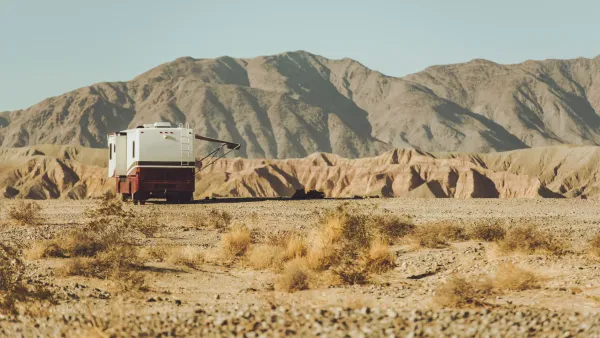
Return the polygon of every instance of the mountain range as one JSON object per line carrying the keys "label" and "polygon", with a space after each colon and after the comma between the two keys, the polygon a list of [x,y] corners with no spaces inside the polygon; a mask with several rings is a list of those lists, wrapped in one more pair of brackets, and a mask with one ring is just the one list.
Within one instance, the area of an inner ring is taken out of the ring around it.
{"label": "mountain range", "polygon": [[[107,145],[107,133],[155,121],[190,124],[199,134],[241,143],[243,147],[236,156],[248,158],[301,158],[316,152],[332,153],[345,158],[372,157],[397,148],[413,148],[427,152],[460,152],[483,153],[562,144],[599,145],[600,139],[600,57],[589,59],[530,61],[513,65],[504,65],[478,59],[466,63],[431,67],[421,72],[402,77],[390,77],[350,59],[333,60],[303,51],[297,51],[270,56],[242,59],[223,57],[212,59],[180,58],[152,69],[127,82],[107,82],[94,84],[43,101],[26,109],[0,113],[0,146],[6,148],[22,147],[43,144],[68,145],[103,148]],[[198,156],[207,153],[214,145],[202,143],[197,147]]]}

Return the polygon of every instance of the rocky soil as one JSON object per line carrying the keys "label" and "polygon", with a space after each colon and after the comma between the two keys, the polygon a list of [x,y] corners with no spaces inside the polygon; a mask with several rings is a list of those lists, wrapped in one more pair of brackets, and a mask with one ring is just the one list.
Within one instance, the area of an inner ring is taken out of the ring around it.
{"label": "rocky soil", "polygon": [[[502,253],[494,243],[475,241],[454,242],[450,247],[438,249],[416,249],[401,241],[392,246],[396,268],[374,277],[369,284],[313,289],[291,293],[274,290],[277,271],[251,269],[243,260],[234,264],[208,263],[192,268],[167,262],[147,262],[143,272],[147,275],[148,289],[144,291],[125,292],[109,280],[74,276],[67,277],[60,273],[68,258],[28,259],[28,282],[45,285],[55,292],[57,303],[53,305],[30,304],[30,314],[0,315],[0,336],[130,336],[267,335],[390,336],[536,336],[600,336],[600,262],[587,254],[587,243],[598,231],[597,203],[590,200],[492,199],[486,200],[402,199],[371,199],[350,202],[365,213],[409,215],[417,225],[440,220],[450,220],[466,226],[481,221],[498,223],[508,228],[527,223],[552,233],[569,243],[567,254],[557,256],[538,254]],[[307,231],[323,209],[334,207],[345,201],[333,200],[307,201],[268,201],[218,200],[186,205],[149,204],[132,208],[136,213],[153,216],[166,226],[155,236],[141,240],[141,246],[148,248],[158,245],[189,246],[209,250],[218,247],[223,231],[192,227],[188,221],[192,215],[212,209],[228,211],[236,222],[244,222],[256,232],[265,234],[290,230]],[[437,288],[454,275],[470,277],[494,273],[499,265],[509,261],[542,277],[539,288],[508,292],[488,297],[484,305],[461,308],[440,307],[435,301]],[[3,225],[0,229],[0,238],[30,246],[37,240],[55,238],[65,230],[80,226],[84,223],[83,211],[96,205],[96,201],[42,201],[42,221],[36,226]],[[6,222],[6,211],[15,201],[3,201],[2,223]]]}

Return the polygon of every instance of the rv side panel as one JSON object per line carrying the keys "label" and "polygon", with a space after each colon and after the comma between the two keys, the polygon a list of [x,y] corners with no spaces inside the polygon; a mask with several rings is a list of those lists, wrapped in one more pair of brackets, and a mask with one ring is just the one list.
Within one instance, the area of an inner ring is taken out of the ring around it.
{"label": "rv side panel", "polygon": [[127,134],[116,134],[116,141],[114,149],[114,153],[113,155],[116,160],[116,165],[115,170],[117,176],[127,176]]}

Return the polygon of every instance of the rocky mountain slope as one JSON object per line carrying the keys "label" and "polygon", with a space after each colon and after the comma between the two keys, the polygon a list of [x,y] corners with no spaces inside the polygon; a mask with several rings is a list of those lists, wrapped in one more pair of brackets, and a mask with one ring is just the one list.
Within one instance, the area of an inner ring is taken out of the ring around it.
{"label": "rocky mountain slope", "polygon": [[[560,197],[600,198],[600,170],[597,165],[600,158],[600,147],[555,146],[551,147],[485,154],[461,153],[428,153],[412,149],[394,149],[375,157],[356,159],[348,159],[334,154],[316,153],[304,158],[280,160],[272,159],[223,159],[205,170],[198,170],[196,177],[196,198],[214,197],[289,197],[298,189],[315,189],[324,192],[329,197],[378,196],[384,197],[513,198]],[[0,149],[0,198],[67,199],[80,199],[100,196],[114,190],[114,182],[106,177],[106,151],[76,146],[63,146],[44,145],[21,148]]]}
{"label": "rocky mountain slope", "polygon": [[[530,61],[514,65],[502,65],[483,60],[475,60],[463,64],[436,66],[402,78],[390,77],[370,69],[351,59],[333,60],[301,51],[248,59],[221,58],[213,59],[182,58],[159,66],[127,82],[99,83],[45,100],[27,109],[0,113],[0,147],[20,147],[39,144],[71,144],[89,147],[106,147],[106,133],[160,120],[190,124],[203,135],[241,142],[243,146],[239,155],[246,158],[296,158],[319,152],[333,153],[348,158],[376,156],[390,149],[411,147],[426,151],[490,152],[560,144],[599,145],[600,140],[600,57],[589,59]],[[198,154],[207,153],[209,145],[199,147]]]}

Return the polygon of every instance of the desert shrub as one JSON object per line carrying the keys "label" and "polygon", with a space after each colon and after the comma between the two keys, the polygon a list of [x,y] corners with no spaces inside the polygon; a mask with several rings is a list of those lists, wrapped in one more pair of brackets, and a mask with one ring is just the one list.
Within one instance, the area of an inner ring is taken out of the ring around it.
{"label": "desert shrub", "polygon": [[356,214],[352,212],[344,205],[331,210],[327,210],[317,223],[317,228],[313,230],[310,236],[309,241],[311,245],[308,249],[307,255],[309,267],[314,270],[323,270],[335,265],[345,260],[356,260],[363,250],[367,250],[374,235],[374,229],[367,228],[367,216]]}
{"label": "desert shrub", "polygon": [[31,303],[33,301],[55,303],[53,293],[44,287],[38,284],[27,285],[22,281],[27,270],[22,257],[22,252],[16,245],[9,243],[0,243],[0,312],[5,313],[20,314],[19,303],[27,303],[24,307],[24,312],[32,312],[34,308]]}
{"label": "desert shrub", "polygon": [[10,243],[0,243],[0,291],[5,292],[11,292],[21,283],[25,272],[25,265],[22,258],[22,252],[18,247]]}
{"label": "desert shrub", "polygon": [[452,277],[436,289],[434,302],[443,307],[452,307],[457,308],[475,306],[480,306],[484,304],[483,300],[486,293],[482,289],[478,288],[476,284],[463,277],[453,276]]}
{"label": "desert shrub", "polygon": [[400,238],[413,233],[415,228],[415,227],[411,219],[407,217],[403,217],[388,215],[378,215],[374,216],[368,217],[367,222],[367,228],[373,228],[378,233],[378,237],[389,244]]}
{"label": "desert shrub", "polygon": [[275,285],[276,289],[281,291],[292,292],[298,291],[305,290],[309,288],[309,282],[310,274],[306,266],[305,260],[301,258],[297,258],[292,260],[285,264],[284,269],[282,273],[277,281]]}
{"label": "desert shrub", "polygon": [[380,240],[374,240],[371,244],[369,249],[367,253],[365,254],[363,259],[367,261],[363,262],[363,263],[366,268],[367,267],[370,272],[378,273],[382,273],[387,271],[395,267],[395,261],[394,257],[391,252],[388,244]]}
{"label": "desert shrub", "polygon": [[148,228],[144,223],[144,219],[135,217],[132,213],[124,209],[122,204],[119,200],[105,198],[98,207],[84,212],[89,219],[84,227],[72,230],[56,240],[46,242],[47,246],[43,251],[42,256],[61,257],[70,257],[74,259],[66,265],[65,272],[69,275],[78,275],[113,280],[126,289],[134,288],[138,289],[144,287],[144,275],[138,272],[140,266],[144,263],[143,258],[136,243],[138,237],[145,232],[149,234]]}
{"label": "desert shrub", "polygon": [[469,240],[469,236],[464,228],[454,224],[443,221],[424,225],[417,228],[414,235],[417,240],[419,245],[426,248],[443,248],[448,246],[449,242]]}
{"label": "desert shrub", "polygon": [[204,262],[204,256],[203,252],[200,248],[192,246],[185,246],[181,247],[171,247],[166,249],[167,253],[167,261],[172,264],[177,265],[185,266],[194,269],[196,269],[201,266]]}
{"label": "desert shrub", "polygon": [[499,245],[502,250],[506,252],[511,252],[516,251],[528,254],[539,253],[559,255],[564,253],[566,247],[564,242],[554,237],[551,233],[536,229],[535,229],[533,225],[522,225],[508,230],[503,240],[499,242]]}
{"label": "desert shrub", "polygon": [[168,259],[169,253],[170,248],[167,247],[163,245],[154,245],[156,246],[145,247],[141,249],[140,250],[140,256],[144,257],[161,262],[165,261]]}
{"label": "desert shrub", "polygon": [[112,246],[93,257],[77,257],[72,260],[66,265],[65,270],[66,274],[71,275],[75,275],[112,280],[122,287],[124,291],[137,290],[146,290],[145,275],[139,272],[138,269],[143,263],[138,253],[137,249],[132,246]]}
{"label": "desert shrub", "polygon": [[129,210],[125,210],[122,202],[116,199],[104,198],[99,206],[94,209],[89,209],[85,211],[85,215],[89,220],[86,225],[86,230],[97,231],[104,228],[118,229],[124,232],[139,232],[148,237],[153,236],[163,226],[156,221],[157,217],[153,215],[147,216],[137,215]]}
{"label": "desert shrub", "polygon": [[307,247],[305,239],[301,236],[297,234],[293,234],[288,236],[285,242],[285,258],[289,260],[290,259],[306,256],[307,252]]}
{"label": "desert shrub", "polygon": [[22,225],[34,225],[38,223],[42,209],[36,202],[27,202],[20,200],[14,205],[8,209],[8,218]]}
{"label": "desert shrub", "polygon": [[[395,266],[395,258],[392,254],[388,243],[411,232],[413,228],[412,224],[404,219],[389,216],[373,217],[359,213],[347,203],[336,208],[327,210],[321,214],[314,228],[309,232],[308,236],[302,236],[293,232],[276,232],[262,236],[263,244],[255,245],[246,251],[246,259],[249,265],[256,269],[272,268],[276,270],[287,267],[287,262],[296,261],[302,261],[303,268],[315,271],[311,274],[315,280],[321,280],[323,285],[355,284],[364,284],[369,282],[371,274],[380,273],[387,271]],[[229,237],[223,236],[224,248],[233,247],[224,241],[232,242]],[[241,252],[237,248],[228,252]]]}
{"label": "desert shrub", "polygon": [[68,267],[68,274],[99,278],[104,279],[110,279],[114,277],[118,277],[125,272],[129,271],[133,268],[142,264],[135,248],[131,246],[119,246],[112,246],[100,252],[93,257],[78,257],[72,260],[72,264]]}
{"label": "desert shrub", "polygon": [[369,281],[369,276],[370,274],[369,267],[363,264],[357,264],[352,261],[347,261],[331,268],[330,270],[343,284],[350,285],[358,285],[367,284]]}
{"label": "desert shrub", "polygon": [[221,239],[221,246],[225,255],[229,257],[234,257],[241,256],[245,253],[249,246],[252,238],[252,234],[250,230],[246,225],[242,224],[234,224],[228,232],[223,235]]}
{"label": "desert shrub", "polygon": [[286,259],[285,254],[285,249],[281,246],[270,244],[260,244],[252,247],[247,253],[247,260],[250,266],[255,269],[277,268],[281,267],[283,263]]}
{"label": "desert shrub", "polygon": [[163,225],[156,222],[156,218],[151,216],[147,217],[141,217],[139,216],[132,219],[129,224],[129,228],[130,228],[141,233],[145,236],[149,238],[154,237],[163,227]]}
{"label": "desert shrub", "polygon": [[[294,232],[285,231],[283,232],[276,232],[263,236],[264,243],[252,246],[246,253],[246,259],[249,265],[255,269],[264,269],[271,268],[276,270],[280,270],[285,262],[289,261],[295,258],[304,257],[307,252],[306,241],[302,236]],[[258,241],[253,239],[253,242]]]}
{"label": "desert shrub", "polygon": [[471,238],[488,242],[495,242],[504,239],[506,231],[502,226],[498,224],[488,223],[480,223],[472,226],[469,230],[469,235]]}
{"label": "desert shrub", "polygon": [[444,307],[454,307],[458,308],[462,307],[479,306],[485,305],[485,298],[495,294],[500,294],[506,291],[520,291],[529,289],[538,288],[540,283],[540,277],[534,273],[518,267],[511,263],[506,263],[499,266],[497,272],[493,277],[485,275],[475,276],[467,279],[467,277],[453,276],[448,280],[437,288],[434,299],[435,303]]}
{"label": "desert shrub", "polygon": [[306,259],[308,267],[315,271],[321,271],[330,270],[343,284],[363,284],[368,282],[371,274],[384,272],[394,267],[394,257],[391,253],[388,243],[399,236],[404,236],[412,231],[412,224],[394,218],[382,217],[373,218],[359,214],[344,205],[337,208],[326,212],[308,238],[310,245],[307,250]]}
{"label": "desert shrub", "polygon": [[25,253],[25,257],[30,260],[37,260],[37,259],[50,257],[65,258],[69,257],[69,253],[65,251],[65,245],[58,240],[43,240],[41,241],[37,241],[32,243],[29,248],[27,248]]}
{"label": "desert shrub", "polygon": [[518,291],[537,288],[539,287],[540,278],[536,274],[519,267],[511,263],[506,263],[499,266],[493,283],[495,288],[501,290],[505,290]]}
{"label": "desert shrub", "polygon": [[232,215],[228,212],[223,210],[212,209],[205,213],[201,213],[190,215],[189,221],[193,227],[200,228],[211,228],[219,230],[223,230],[227,228],[231,223],[233,219]]}
{"label": "desert shrub", "polygon": [[589,241],[588,246],[588,251],[591,255],[596,257],[600,257],[600,234],[598,234],[595,236]]}

